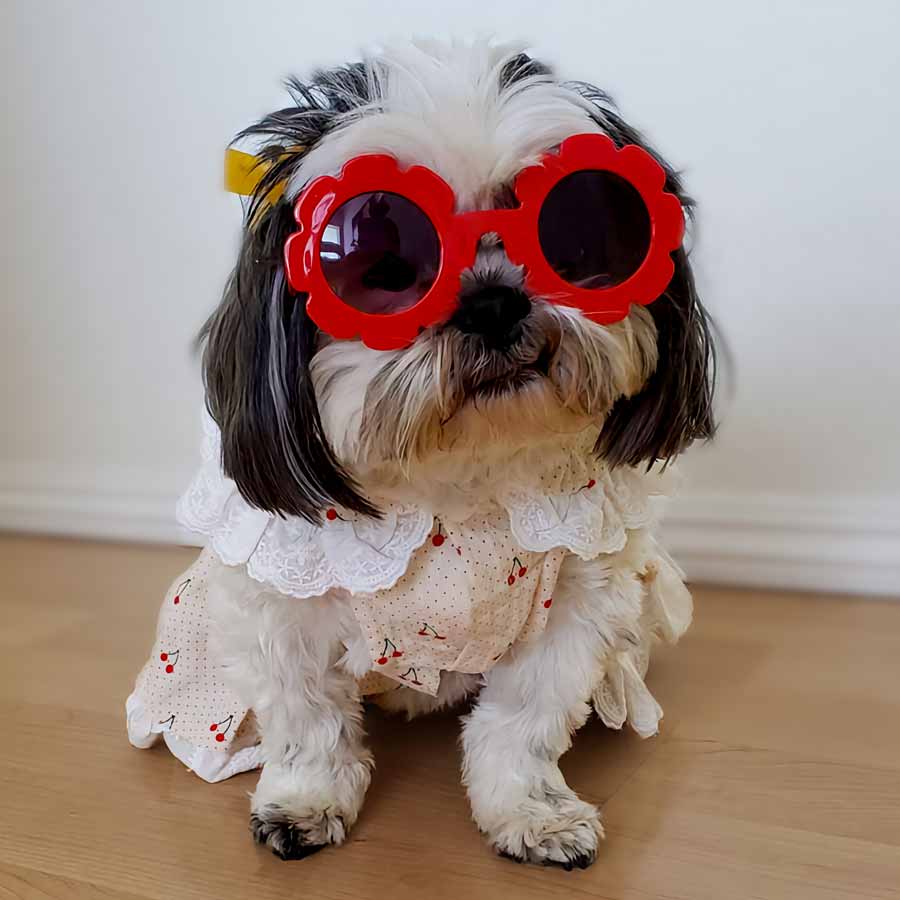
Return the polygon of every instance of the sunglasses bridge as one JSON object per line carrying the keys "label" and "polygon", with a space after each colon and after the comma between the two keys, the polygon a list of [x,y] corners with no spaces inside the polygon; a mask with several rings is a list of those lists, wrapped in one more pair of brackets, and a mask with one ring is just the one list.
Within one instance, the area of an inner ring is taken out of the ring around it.
{"label": "sunglasses bridge", "polygon": [[477,245],[486,234],[497,234],[501,241],[505,241],[505,235],[509,235],[515,227],[516,216],[519,212],[519,208],[501,208],[503,209],[475,210],[459,213],[454,216],[452,227],[460,233],[469,245]]}

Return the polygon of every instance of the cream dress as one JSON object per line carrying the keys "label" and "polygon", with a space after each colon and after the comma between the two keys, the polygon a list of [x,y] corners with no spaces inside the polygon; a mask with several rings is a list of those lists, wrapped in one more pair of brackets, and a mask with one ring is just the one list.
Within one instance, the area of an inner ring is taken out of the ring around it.
{"label": "cream dress", "polygon": [[221,471],[219,434],[214,424],[206,418],[202,467],[177,507],[180,524],[207,536],[206,547],[194,564],[174,581],[162,604],[154,646],[126,704],[129,738],[136,747],[148,747],[161,738],[181,761],[207,781],[218,781],[261,764],[254,716],[229,687],[209,654],[208,582],[216,567],[241,565],[264,587],[302,600],[336,591],[348,596],[370,652],[372,671],[360,681],[361,694],[371,695],[404,686],[434,695],[443,671],[485,673],[516,643],[540,636],[553,609],[553,592],[562,562],[568,554],[610,563],[633,532],[641,549],[636,569],[644,582],[643,612],[635,626],[643,642],[608,657],[594,695],[595,709],[607,725],[619,729],[627,720],[644,737],[656,733],[662,711],[643,683],[652,642],[660,637],[673,642],[690,624],[691,601],[679,571],[649,535],[664,488],[662,479],[627,469],[609,470],[588,451],[592,441],[586,439],[584,451],[531,487],[510,487],[496,504],[476,504],[470,513],[450,519],[420,507],[381,501],[384,517],[377,521],[338,508],[328,509],[320,527],[300,519],[274,516],[249,506]]}

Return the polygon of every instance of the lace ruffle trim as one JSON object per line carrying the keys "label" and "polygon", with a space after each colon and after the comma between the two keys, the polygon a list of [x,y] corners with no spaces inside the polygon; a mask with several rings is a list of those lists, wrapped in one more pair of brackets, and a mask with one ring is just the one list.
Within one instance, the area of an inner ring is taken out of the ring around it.
{"label": "lace ruffle trim", "polygon": [[[209,417],[204,418],[203,465],[178,503],[177,516],[182,526],[207,536],[210,545],[226,565],[244,564],[253,579],[295,597],[318,596],[336,587],[357,594],[390,588],[403,576],[415,551],[424,543],[433,527],[434,513],[421,507],[388,502],[379,505],[385,515],[378,521],[338,508],[328,509],[320,526],[295,517],[282,518],[250,506],[220,469],[221,450],[218,429]],[[540,488],[518,487],[505,490],[499,501],[508,513],[512,534],[523,549],[542,553],[561,546],[585,559],[621,550],[626,541],[626,531],[647,525],[654,516],[653,496],[664,491],[650,476],[625,468],[608,471],[600,461],[591,461],[586,482],[559,493],[542,493]]]}

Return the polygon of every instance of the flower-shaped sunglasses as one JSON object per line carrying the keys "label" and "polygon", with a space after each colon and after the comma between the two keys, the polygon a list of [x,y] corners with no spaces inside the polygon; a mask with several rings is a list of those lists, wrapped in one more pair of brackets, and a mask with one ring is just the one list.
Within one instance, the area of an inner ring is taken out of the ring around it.
{"label": "flower-shaped sunglasses", "polygon": [[511,263],[524,266],[527,289],[549,302],[579,308],[586,317],[605,325],[625,318],[631,304],[647,305],[663,293],[673,274],[672,252],[680,246],[685,226],[679,198],[665,191],[666,173],[653,157],[635,144],[619,148],[605,135],[583,134],[571,137],[515,178],[516,207],[456,213],[454,191],[437,174],[421,165],[403,169],[388,155],[365,155],[350,160],[337,177],[325,176],[313,180],[298,196],[294,212],[299,229],[287,239],[285,250],[286,277],[293,291],[306,294],[308,314],[321,329],[339,340],[359,337],[373,349],[399,349],[411,343],[421,329],[446,321],[457,307],[461,273],[474,264],[481,236],[496,232]]}

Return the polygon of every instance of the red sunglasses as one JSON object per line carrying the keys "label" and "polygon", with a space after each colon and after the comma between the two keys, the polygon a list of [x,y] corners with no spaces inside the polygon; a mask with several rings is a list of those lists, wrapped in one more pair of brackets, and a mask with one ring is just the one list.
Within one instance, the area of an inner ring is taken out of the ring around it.
{"label": "red sunglasses", "polygon": [[675,270],[670,254],[680,246],[685,226],[679,198],[665,191],[666,172],[649,153],[634,144],[619,148],[604,134],[581,134],[569,138],[535,165],[520,172],[514,183],[516,207],[456,213],[454,191],[436,173],[419,165],[403,170],[392,156],[368,155],[349,160],[339,175],[315,178],[299,195],[294,209],[299,230],[288,238],[285,248],[286,279],[294,291],[307,294],[307,313],[320,328],[337,339],[361,338],[372,349],[397,349],[411,344],[420,330],[448,319],[457,307],[461,273],[474,264],[480,237],[489,232],[498,233],[510,262],[525,267],[527,289],[551,302],[578,308],[586,317],[605,325],[625,318],[631,304],[647,305],[663,293]]}

